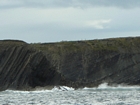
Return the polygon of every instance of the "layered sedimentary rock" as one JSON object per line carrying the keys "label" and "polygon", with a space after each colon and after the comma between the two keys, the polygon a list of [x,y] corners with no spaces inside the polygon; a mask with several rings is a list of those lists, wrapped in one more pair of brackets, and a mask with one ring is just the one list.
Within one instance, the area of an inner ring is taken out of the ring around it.
{"label": "layered sedimentary rock", "polygon": [[30,90],[38,86],[42,87],[60,85],[70,86],[76,88],[85,87],[90,87],[97,86],[102,83],[105,82],[109,83],[110,85],[117,84],[140,85],[140,37],[134,38],[124,38],[108,39],[100,40],[78,41],[70,42],[48,43],[44,43],[28,44],[24,42],[20,41],[0,41],[0,90],[11,89],[15,89]]}
{"label": "layered sedimentary rock", "polygon": [[58,85],[57,84],[58,79],[55,79],[55,77],[61,78],[58,76],[60,76],[53,68],[52,70],[50,63],[42,53],[43,52],[37,51],[33,48],[29,46],[30,45],[23,42],[17,41],[1,41],[0,44],[0,90],[11,89],[29,90],[37,86]]}

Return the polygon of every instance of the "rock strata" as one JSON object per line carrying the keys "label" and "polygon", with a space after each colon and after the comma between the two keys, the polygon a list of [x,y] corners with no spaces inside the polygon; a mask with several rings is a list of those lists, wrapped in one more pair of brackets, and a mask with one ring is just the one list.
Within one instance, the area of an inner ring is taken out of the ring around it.
{"label": "rock strata", "polygon": [[139,36],[134,38],[124,38],[108,39],[100,40],[78,41],[67,42],[51,43],[41,43],[29,44],[22,41],[12,40],[4,40],[0,41],[0,90],[12,89],[25,90],[31,90],[37,87],[57,86],[62,85],[68,86],[76,88],[89,87],[93,87],[105,82],[109,83],[110,85],[119,84],[136,85],[140,85],[140,40]]}
{"label": "rock strata", "polygon": [[50,63],[43,54],[42,52],[38,51],[37,51],[28,44],[26,43],[14,41],[1,41],[0,44],[1,48],[0,46],[0,90],[11,89],[25,90],[29,90],[38,86],[57,85],[58,81],[58,80],[54,78],[56,77],[60,78],[60,74],[59,74],[51,67]]}

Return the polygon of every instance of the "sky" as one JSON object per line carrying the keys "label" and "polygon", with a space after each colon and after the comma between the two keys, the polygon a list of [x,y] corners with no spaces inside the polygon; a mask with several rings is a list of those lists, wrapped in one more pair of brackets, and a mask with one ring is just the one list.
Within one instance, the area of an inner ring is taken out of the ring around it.
{"label": "sky", "polygon": [[140,36],[140,0],[0,0],[0,40],[11,39],[22,40],[29,43],[52,42],[66,41],[85,40],[102,39],[106,38],[127,37],[133,37]]}

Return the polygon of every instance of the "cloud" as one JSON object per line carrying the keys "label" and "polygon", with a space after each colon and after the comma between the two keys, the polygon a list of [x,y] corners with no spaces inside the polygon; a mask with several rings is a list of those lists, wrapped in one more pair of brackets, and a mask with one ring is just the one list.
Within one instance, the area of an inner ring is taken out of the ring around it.
{"label": "cloud", "polygon": [[[129,2],[130,1],[131,0],[127,0],[128,2],[124,2],[125,0],[119,2],[119,0],[115,1],[105,0],[97,0],[67,0],[69,1],[63,0],[43,0],[39,1],[35,0],[0,0],[0,24],[0,35],[1,35],[0,39],[6,39],[4,38],[13,39],[21,39],[30,42],[38,42],[38,41],[42,42],[51,41],[72,40],[76,40],[91,39],[100,38],[115,37],[135,35],[140,35],[140,33],[139,29],[140,23],[137,21],[140,21],[140,15],[138,14],[140,10],[140,8],[134,8],[135,7],[139,7],[139,1],[137,0],[138,1],[133,0],[133,3]],[[132,8],[134,9],[119,9],[121,8]],[[2,9],[4,8],[11,8],[9,9]],[[90,8],[92,7],[97,7],[95,8]],[[87,8],[85,9],[80,9],[82,8]],[[120,8],[115,8],[118,7]]]}
{"label": "cloud", "polygon": [[81,2],[81,5],[85,6],[83,5],[90,7],[95,7],[99,6],[112,7],[127,8],[131,8],[140,7],[140,1],[138,0],[78,0],[79,2],[80,4]]}
{"label": "cloud", "polygon": [[103,20],[99,20],[89,21],[84,24],[88,27],[92,27],[96,29],[103,29],[107,28],[106,24],[111,22],[111,19],[106,19],[108,20],[103,19],[105,20],[101,19]]}
{"label": "cloud", "polygon": [[16,0],[0,0],[0,9],[1,9],[5,8],[3,9],[8,8],[12,8],[21,7],[22,5],[22,1],[18,0],[20,1]]}
{"label": "cloud", "polygon": [[68,1],[64,0],[40,0],[42,1],[36,0],[0,0],[0,6],[1,8],[20,7],[36,7],[47,8],[62,7],[78,7],[82,8],[93,7],[98,7],[103,6],[108,7],[112,7],[127,8],[131,8],[140,7],[140,0],[66,0]]}

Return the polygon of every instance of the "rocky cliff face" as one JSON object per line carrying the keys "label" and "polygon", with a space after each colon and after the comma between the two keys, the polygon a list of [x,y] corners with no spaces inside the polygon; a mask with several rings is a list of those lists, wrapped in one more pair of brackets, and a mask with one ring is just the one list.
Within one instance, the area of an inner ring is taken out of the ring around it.
{"label": "rocky cliff face", "polygon": [[[37,86],[58,85],[56,84],[60,82],[58,82],[60,77],[60,73],[59,75],[51,66],[50,63],[43,54],[42,52],[37,51],[33,48],[31,47],[27,44],[23,42],[15,41],[1,41],[0,44],[0,90],[11,89],[29,90]],[[55,77],[58,77],[58,79],[55,79]]]}
{"label": "rocky cliff face", "polygon": [[108,82],[110,85],[117,84],[140,85],[140,38],[138,37],[136,38],[122,38],[112,39],[98,40],[86,41],[64,42],[55,43],[33,44],[28,44],[24,42],[18,41],[0,41],[0,89],[3,90],[10,88],[11,89],[18,89],[29,90],[39,86],[43,87],[47,86],[62,85],[71,86],[76,88],[88,86],[87,87],[97,86],[104,82]]}

